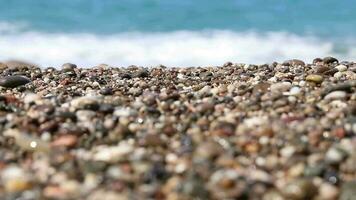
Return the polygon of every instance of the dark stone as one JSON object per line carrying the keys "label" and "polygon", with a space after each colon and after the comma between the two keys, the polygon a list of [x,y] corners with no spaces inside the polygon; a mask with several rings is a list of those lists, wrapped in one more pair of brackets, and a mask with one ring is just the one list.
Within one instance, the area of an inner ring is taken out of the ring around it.
{"label": "dark stone", "polygon": [[338,60],[336,58],[332,57],[325,57],[324,59],[323,57],[323,62],[326,64],[338,63]]}
{"label": "dark stone", "polygon": [[131,74],[127,73],[123,73],[123,75],[122,73],[120,77],[124,79],[131,79],[132,78]]}
{"label": "dark stone", "polygon": [[0,78],[0,86],[8,88],[14,88],[19,86],[24,85],[32,81],[28,78],[23,76],[6,76],[8,77],[4,77]]}
{"label": "dark stone", "polygon": [[328,182],[335,185],[339,184],[339,176],[337,172],[336,171],[328,170],[327,170],[324,175],[324,179]]}
{"label": "dark stone", "polygon": [[75,113],[71,112],[61,112],[55,115],[58,116],[56,117],[66,120],[64,119],[69,119],[73,121],[76,121],[77,117],[76,117]]}
{"label": "dark stone", "polygon": [[148,77],[149,76],[149,72],[147,70],[143,69],[142,70],[138,70],[135,75],[135,77],[142,78]]}
{"label": "dark stone", "polygon": [[100,94],[105,95],[112,95],[113,94],[113,90],[111,88],[107,87],[105,88],[104,88],[100,90]]}
{"label": "dark stone", "polygon": [[324,61],[320,58],[316,58],[313,60],[313,64],[315,64],[323,62]]}
{"label": "dark stone", "polygon": [[212,72],[203,72],[199,74],[199,77],[204,81],[210,81],[213,77],[213,76]]}
{"label": "dark stone", "polygon": [[105,113],[113,113],[114,109],[114,106],[110,104],[101,104],[99,108],[99,111]]}
{"label": "dark stone", "polygon": [[62,65],[63,72],[64,71],[68,72],[66,71],[73,71],[76,67],[77,69],[77,65],[70,63],[66,63]]}

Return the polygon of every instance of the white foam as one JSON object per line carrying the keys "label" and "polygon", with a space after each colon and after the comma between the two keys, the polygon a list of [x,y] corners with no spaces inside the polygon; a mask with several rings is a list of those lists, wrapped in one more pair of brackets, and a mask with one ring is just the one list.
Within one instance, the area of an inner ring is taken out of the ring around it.
{"label": "white foam", "polygon": [[93,66],[99,64],[104,63],[116,66],[127,66],[133,64],[147,66],[154,66],[160,64],[168,66],[203,66],[220,65],[227,61],[242,63],[254,63],[258,64],[284,60],[294,58],[298,58],[309,62],[316,57],[320,57],[332,55],[342,59],[354,59],[356,55],[356,48],[350,48],[346,54],[338,54],[333,51],[334,43],[310,37],[303,37],[283,32],[277,32],[261,34],[251,32],[211,31],[177,31],[168,33],[124,33],[107,36],[88,34],[56,34],[33,32],[10,34],[0,34],[0,60],[17,59],[31,61],[42,66],[53,66],[57,67],[66,62],[71,62],[83,67]]}

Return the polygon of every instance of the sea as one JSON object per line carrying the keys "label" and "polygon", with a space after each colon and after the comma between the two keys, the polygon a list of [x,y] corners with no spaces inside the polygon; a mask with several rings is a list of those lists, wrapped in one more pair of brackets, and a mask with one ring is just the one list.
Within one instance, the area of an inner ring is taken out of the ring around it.
{"label": "sea", "polygon": [[289,59],[301,59],[309,63],[316,57],[334,56],[340,60],[356,61],[356,0],[213,0],[0,0],[0,61],[19,60],[30,62],[43,66],[60,67],[63,63],[70,62],[82,67],[89,67],[104,63],[114,66],[123,67],[131,65],[147,66],[148,67],[162,65],[173,67],[206,66],[218,66],[226,62],[260,64],[283,61]]}

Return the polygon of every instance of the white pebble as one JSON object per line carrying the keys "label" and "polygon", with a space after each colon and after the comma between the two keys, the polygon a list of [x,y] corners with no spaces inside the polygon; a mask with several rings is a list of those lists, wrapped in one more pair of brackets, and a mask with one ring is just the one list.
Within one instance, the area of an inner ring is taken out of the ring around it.
{"label": "white pebble", "polygon": [[343,65],[339,65],[335,67],[339,72],[342,72],[347,70],[347,66]]}
{"label": "white pebble", "polygon": [[347,95],[346,92],[342,91],[334,91],[328,94],[323,98],[326,100],[340,100],[345,99]]}

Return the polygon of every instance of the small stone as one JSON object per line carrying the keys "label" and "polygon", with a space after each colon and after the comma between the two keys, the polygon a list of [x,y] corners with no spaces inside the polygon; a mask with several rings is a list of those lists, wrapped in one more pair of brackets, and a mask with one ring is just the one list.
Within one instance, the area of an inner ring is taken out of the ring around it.
{"label": "small stone", "polygon": [[95,147],[93,156],[93,160],[97,161],[108,162],[115,162],[123,159],[124,157],[133,152],[134,149],[133,146],[123,142],[124,143],[121,143],[117,146],[103,146],[105,145]]}
{"label": "small stone", "polygon": [[301,92],[301,88],[299,87],[292,87],[289,92],[289,95],[296,96],[300,94]]}
{"label": "small stone", "polygon": [[324,61],[320,58],[316,58],[313,60],[313,64],[318,64]]}
{"label": "small stone", "polygon": [[323,82],[323,76],[315,74],[311,74],[312,75],[308,75],[306,78],[307,81],[313,82],[318,84]]}
{"label": "small stone", "polygon": [[351,182],[347,182],[343,184],[341,188],[339,200],[354,200],[356,196],[356,181],[349,181]]}
{"label": "small stone", "polygon": [[49,185],[47,186],[43,189],[43,193],[44,197],[51,199],[67,199],[68,197],[68,195],[61,187],[57,186],[53,186]]}
{"label": "small stone", "polygon": [[296,149],[294,146],[286,146],[280,150],[280,153],[282,157],[290,158],[288,157],[290,157],[295,153]]}
{"label": "small stone", "polygon": [[283,63],[283,65],[285,65],[290,66],[288,65],[297,66],[305,66],[305,63],[301,60],[295,59],[291,59],[293,60],[288,60]]}
{"label": "small stone", "polygon": [[70,63],[66,63],[62,65],[63,72],[64,71],[68,72],[66,71],[73,71],[76,67],[77,69],[77,65]]}
{"label": "small stone", "polygon": [[346,153],[340,149],[335,147],[332,147],[326,152],[325,159],[328,163],[335,164],[337,164],[341,162],[346,156]]}
{"label": "small stone", "polygon": [[271,85],[270,88],[271,92],[280,92],[278,93],[288,91],[292,86],[293,85],[289,82],[279,82],[281,83],[276,83]]}
{"label": "small stone", "polygon": [[327,57],[323,58],[323,61],[325,64],[338,63],[338,60],[336,58],[332,57]]}
{"label": "small stone", "polygon": [[141,69],[139,70],[135,73],[135,77],[142,78],[148,77],[149,75],[149,71],[145,69]]}
{"label": "small stone", "polygon": [[312,199],[315,195],[317,191],[317,189],[311,181],[312,180],[306,179],[298,179],[300,180],[295,180],[287,184],[282,190],[283,195],[287,198],[290,199],[295,200]]}
{"label": "small stone", "polygon": [[20,76],[14,75],[16,76],[9,76],[0,78],[0,86],[8,88],[14,88],[19,86],[24,85],[30,82],[31,82],[31,80],[24,76]]}
{"label": "small stone", "polygon": [[102,89],[101,89],[99,93],[103,95],[112,95],[113,93],[113,92],[112,88],[106,87]]}
{"label": "small stone", "polygon": [[339,189],[335,186],[328,183],[323,183],[319,188],[319,195],[320,199],[328,200],[332,200],[337,199],[339,193]]}
{"label": "small stone", "polygon": [[46,152],[47,152],[50,150],[49,145],[48,143],[38,138],[27,134],[22,132],[17,129],[9,129],[5,131],[4,134],[6,136],[14,137],[15,139],[15,143],[22,149],[26,151]]}
{"label": "small stone", "polygon": [[76,144],[78,139],[77,136],[73,135],[63,135],[54,140],[51,144],[51,146],[58,147],[64,146],[65,147],[71,147],[75,145]]}
{"label": "small stone", "polygon": [[347,93],[343,91],[334,91],[330,93],[325,96],[324,99],[327,100],[331,101],[334,100],[342,100],[346,99],[347,95]]}
{"label": "small stone", "polygon": [[33,186],[32,185],[30,181],[30,176],[21,168],[17,166],[7,166],[1,173],[1,178],[4,184],[5,191],[10,193],[17,192],[21,192],[29,189]]}
{"label": "small stone", "polygon": [[285,199],[282,195],[282,194],[275,190],[270,190],[272,191],[269,191],[265,194],[263,196],[263,200],[285,200]]}
{"label": "small stone", "polygon": [[223,150],[222,146],[214,142],[207,142],[198,146],[196,152],[197,158],[204,159],[208,159],[213,158],[217,156],[223,152]]}
{"label": "small stone", "polygon": [[343,65],[339,65],[335,67],[339,72],[342,72],[347,70],[347,66]]}
{"label": "small stone", "polygon": [[93,110],[97,110],[99,107],[99,99],[95,97],[87,96],[89,97],[85,96],[84,97],[80,97],[72,100],[70,104],[73,109],[73,110],[84,109]]}
{"label": "small stone", "polygon": [[330,70],[330,67],[325,65],[317,65],[315,68],[315,72],[318,74],[322,74]]}

